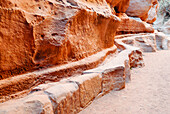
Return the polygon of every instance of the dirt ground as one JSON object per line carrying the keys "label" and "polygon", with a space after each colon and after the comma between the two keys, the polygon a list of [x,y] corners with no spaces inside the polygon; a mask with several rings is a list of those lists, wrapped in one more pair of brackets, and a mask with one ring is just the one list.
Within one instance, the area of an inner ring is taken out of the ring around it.
{"label": "dirt ground", "polygon": [[141,68],[136,68],[131,70],[132,75],[131,78],[131,82],[130,82],[126,84],[126,88],[120,91],[112,91],[108,94],[96,100],[84,110],[79,113],[80,114],[170,114],[170,50],[162,50],[164,51],[159,51],[155,53],[144,53],[144,55],[145,67]]}

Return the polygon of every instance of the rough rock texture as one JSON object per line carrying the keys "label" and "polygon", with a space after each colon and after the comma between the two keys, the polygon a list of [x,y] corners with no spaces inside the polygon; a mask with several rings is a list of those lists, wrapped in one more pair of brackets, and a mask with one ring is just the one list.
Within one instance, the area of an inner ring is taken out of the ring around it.
{"label": "rough rock texture", "polygon": [[[87,106],[96,98],[101,96],[105,94],[111,90],[119,90],[125,88],[125,81],[130,81],[130,67],[140,67],[144,66],[142,55],[142,53],[138,47],[133,47],[134,43],[136,39],[141,38],[139,42],[144,42],[143,37],[153,40],[158,40],[157,44],[159,48],[166,43],[163,43],[164,38],[164,34],[157,32],[155,35],[156,39],[152,39],[152,38],[154,34],[150,34],[150,35],[145,33],[136,35],[132,34],[122,35],[116,36],[115,43],[119,50],[120,51],[118,55],[111,55],[111,57],[104,61],[100,66],[93,69],[82,72],[85,74],[64,79],[59,82],[48,83],[46,84],[42,84],[32,89],[28,96],[23,98],[5,102],[0,104],[0,113],[4,114],[7,113],[45,113],[49,114],[58,113],[77,113]],[[147,37],[151,35],[152,37]]]}
{"label": "rough rock texture", "polygon": [[32,94],[31,94],[24,98],[20,99],[7,102],[0,104],[0,113],[3,114],[31,114],[29,113],[36,114],[44,113],[47,114],[52,114],[53,112],[52,104],[50,100],[47,95],[42,92],[37,92]]}
{"label": "rough rock texture", "polygon": [[106,1],[53,1],[48,0],[44,1],[31,0],[25,1],[15,0],[17,1],[9,0],[5,0],[0,2],[0,13],[1,17],[0,24],[0,41],[0,46],[1,51],[0,58],[0,71],[1,79],[7,78],[11,76],[23,73],[30,70],[39,68],[52,66],[60,64],[68,63],[68,61],[76,61],[89,56],[104,49],[114,46],[114,36],[120,20],[116,16],[112,14],[112,11]]}
{"label": "rough rock texture", "polygon": [[[118,36],[116,37],[116,41],[117,41],[119,40],[126,44],[133,46],[139,47],[143,52],[156,52],[157,48],[156,39],[155,34],[150,34],[146,33],[146,34],[144,33],[142,34],[136,34],[124,35]],[[123,37],[125,38],[120,38]],[[118,40],[117,39],[118,37]]]}
{"label": "rough rock texture", "polygon": [[80,105],[78,88],[77,84],[73,83],[66,83],[62,84],[57,84],[51,87],[44,91],[49,97],[52,102],[53,106],[54,113],[60,114],[65,113],[75,113],[80,111]]}
{"label": "rough rock texture", "polygon": [[[158,8],[158,4],[156,4],[152,6],[148,13],[148,18],[146,20],[144,19],[147,23],[152,23],[156,21],[157,17]],[[142,17],[142,19],[143,19],[143,18]]]}
{"label": "rough rock texture", "polygon": [[[52,68],[44,69],[37,71],[32,72],[21,75],[16,76],[11,78],[3,79],[5,80],[0,80],[0,102],[2,102],[16,97],[21,96],[24,92],[24,94],[29,92],[31,88],[43,83],[46,83],[60,81],[61,79],[75,75],[82,74],[83,71],[89,69],[95,68],[96,67],[103,62],[108,55],[117,53],[117,47],[115,46],[106,49],[83,59],[78,61],[69,63],[64,65],[57,66]],[[23,90],[27,90],[23,92],[22,92]]]}
{"label": "rough rock texture", "polygon": [[121,20],[121,22],[117,30],[117,34],[122,34],[137,33],[146,33],[144,32],[149,33],[153,33],[154,31],[154,30],[152,26],[153,25],[150,25],[144,22],[137,20],[138,19],[128,17],[125,13],[118,13],[117,15]]}
{"label": "rough rock texture", "polygon": [[154,25],[155,29],[157,29],[162,26],[164,26],[162,25],[170,19],[170,1],[168,0],[158,0],[159,4],[158,16],[157,14],[158,17],[156,21],[155,20]]}
{"label": "rough rock texture", "polygon": [[157,14],[158,2],[157,0],[130,0],[130,4],[128,9],[127,9],[126,13],[128,16],[137,17],[141,18],[142,20],[147,22],[152,23],[156,20],[157,15],[155,14]]}
{"label": "rough rock texture", "polygon": [[112,10],[113,15],[114,14],[122,12],[121,13],[127,12],[126,11],[129,6],[130,0],[106,0],[107,2],[110,6]]}
{"label": "rough rock texture", "polygon": [[102,90],[102,84],[101,86],[102,80],[102,78],[100,74],[91,73],[89,74],[82,75],[68,79],[68,82],[73,82],[77,84],[78,84],[80,93],[80,106],[83,108],[87,106],[89,102],[93,100]]}
{"label": "rough rock texture", "polygon": [[125,80],[128,81],[130,80],[130,68],[133,67],[140,67],[144,66],[142,55],[142,53],[139,48],[134,47],[123,43],[121,39],[116,39],[115,42],[116,46],[121,50],[122,50],[116,57],[112,57],[108,62],[103,65],[100,65],[100,66],[93,69],[88,70],[83,72],[84,74],[93,73],[98,73],[102,74],[102,94],[106,94],[108,92],[112,90],[120,90],[124,88],[125,86]]}
{"label": "rough rock texture", "polygon": [[129,61],[130,67],[135,67],[133,68],[139,67],[143,67],[144,65],[142,54],[142,52],[137,50],[133,51],[129,56]]}
{"label": "rough rock texture", "polygon": [[0,113],[4,114],[9,113],[9,114],[16,113],[27,113],[25,114],[33,113],[37,114],[41,113],[50,114],[71,114],[75,114],[79,112],[80,112],[81,108],[85,108],[88,104],[90,102],[101,92],[102,88],[102,82],[101,75],[97,73],[93,73],[91,74],[81,75],[62,80],[59,82],[55,82],[46,84],[42,84],[32,89],[32,90],[29,95],[23,98],[15,100],[10,101],[0,104],[1,108],[0,109]]}
{"label": "rough rock texture", "polygon": [[7,78],[8,76],[17,74],[22,73],[32,67],[33,67],[32,57],[34,52],[35,44],[34,46],[33,28],[27,21],[26,17],[25,19],[25,14],[23,11],[15,9],[9,9],[1,8],[0,6],[0,79]]}
{"label": "rough rock texture", "polygon": [[125,71],[124,69],[125,81],[127,82],[131,81],[131,73],[130,68],[131,68],[129,60],[125,60],[124,65],[125,63]]}
{"label": "rough rock texture", "polygon": [[161,32],[159,32],[155,33],[155,34],[157,46],[157,49],[160,50],[165,50],[170,49],[170,37],[166,36],[165,34]]}
{"label": "rough rock texture", "polygon": [[[129,6],[130,0],[120,0],[122,1],[118,3],[115,8],[117,13],[125,13]],[[118,1],[116,0],[111,0],[114,1]]]}
{"label": "rough rock texture", "polygon": [[166,34],[170,34],[170,18],[168,21],[164,23],[161,27],[158,28],[158,31],[162,32]]}
{"label": "rough rock texture", "polygon": [[104,91],[101,91],[105,93],[110,91],[113,90],[120,90],[124,88],[125,88],[125,80],[124,71],[124,67],[115,67],[117,68],[109,69],[107,71],[107,69],[102,73],[103,75],[102,74],[103,78],[103,84],[102,82],[103,86],[103,90]]}

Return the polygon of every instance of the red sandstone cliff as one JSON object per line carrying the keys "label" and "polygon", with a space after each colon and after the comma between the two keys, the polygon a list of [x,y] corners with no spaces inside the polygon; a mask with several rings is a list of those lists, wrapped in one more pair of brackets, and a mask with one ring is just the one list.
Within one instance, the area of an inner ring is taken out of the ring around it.
{"label": "red sandstone cliff", "polygon": [[[131,16],[137,16],[130,12],[131,6],[128,9],[130,0],[99,0],[95,1],[73,0],[64,0],[60,1],[48,0],[1,0],[0,3],[0,58],[0,79],[6,78],[44,67],[48,67],[61,64],[65,64],[69,62],[76,61],[89,56],[104,49],[114,46],[114,37],[116,33],[130,33],[149,32],[153,32],[152,27],[148,28],[143,22],[139,22],[128,18],[127,16],[123,17],[116,13],[125,13],[128,7],[127,14]],[[151,6],[141,15],[148,13]],[[137,27],[134,28],[134,22]],[[117,29],[119,25],[119,29]]]}

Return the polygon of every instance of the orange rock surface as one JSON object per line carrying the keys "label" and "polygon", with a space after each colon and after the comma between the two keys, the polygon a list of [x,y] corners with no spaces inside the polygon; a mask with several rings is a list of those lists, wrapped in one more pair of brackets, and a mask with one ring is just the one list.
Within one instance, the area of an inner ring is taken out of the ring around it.
{"label": "orange rock surface", "polygon": [[134,19],[136,18],[132,18],[128,17],[125,13],[118,13],[117,15],[121,20],[120,24],[117,30],[117,34],[137,33],[153,33],[154,31],[154,27],[153,29],[152,25],[148,24],[145,22],[137,20]]}
{"label": "orange rock surface", "polygon": [[[127,48],[121,45],[122,42],[117,43],[114,38],[116,34],[133,33],[143,33],[145,32],[150,33],[154,32],[153,27],[145,22],[128,17],[125,13],[129,6],[130,0],[66,0],[68,1],[62,0],[58,1],[52,0],[1,0],[0,3],[0,103],[15,98],[19,98],[31,92],[32,88],[44,83],[57,82],[65,78],[82,74],[86,70],[92,69],[106,62],[109,55],[111,56]],[[91,78],[90,81],[86,80],[80,85],[73,84],[82,91],[80,95],[83,98],[77,98],[81,100],[81,106],[84,107],[102,91],[107,92],[111,90],[119,90],[125,87],[125,81],[130,80],[130,67],[136,67],[142,64],[139,59],[142,55],[139,51],[131,49],[122,52],[118,57],[108,64],[105,64],[103,71],[99,70],[102,74],[103,77]],[[140,18],[150,23],[155,19],[156,9],[156,6],[146,11],[151,17],[147,17],[147,19],[144,19],[146,12],[142,14]],[[140,44],[143,44],[144,39],[139,39]],[[52,91],[47,91],[51,94],[55,94],[52,88]],[[60,104],[61,106],[67,101],[63,100]],[[155,12],[153,17],[149,14],[153,12]],[[122,65],[115,68],[115,64]],[[77,81],[71,80],[78,84],[80,80]],[[40,93],[40,95],[46,97],[46,95]],[[85,88],[92,88],[89,90],[83,89]],[[152,1],[152,5],[157,3]],[[68,95],[68,99],[73,98]],[[126,54],[126,58],[122,59]],[[109,67],[110,70],[105,70]],[[135,61],[134,58],[138,58]],[[41,102],[41,98],[38,100]],[[41,103],[44,105],[47,103]],[[97,83],[93,82],[97,81]],[[51,107],[50,103],[49,107]]]}
{"label": "orange rock surface", "polygon": [[120,21],[119,18],[112,14],[112,11],[107,2],[103,0],[97,1],[63,1],[54,1],[24,0],[4,0],[0,2],[0,13],[1,17],[0,24],[0,59],[0,79],[8,78],[14,75],[25,73],[25,72],[44,67],[48,67],[56,65],[68,63],[70,61],[76,61],[89,56],[98,52],[104,49],[112,47],[114,44],[114,37],[115,33]]}

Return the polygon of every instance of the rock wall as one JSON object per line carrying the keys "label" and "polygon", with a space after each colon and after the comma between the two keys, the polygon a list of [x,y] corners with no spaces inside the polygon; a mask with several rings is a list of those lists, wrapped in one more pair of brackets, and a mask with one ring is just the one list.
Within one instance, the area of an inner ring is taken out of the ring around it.
{"label": "rock wall", "polygon": [[112,0],[109,5],[105,0],[91,1],[83,1],[85,0],[77,1],[71,0],[67,1],[41,0],[22,0],[4,0],[0,2],[0,29],[0,48],[0,79],[3,79],[37,69],[42,68],[50,67],[56,65],[65,64],[69,62],[76,61],[89,56],[114,45],[114,36],[118,27],[120,20],[114,13],[115,8],[120,12],[125,12],[129,4],[129,0],[120,0],[118,1]]}
{"label": "rock wall", "polygon": [[154,31],[154,27],[153,29],[152,25],[149,24],[140,20],[137,18],[133,18],[129,17],[124,13],[117,13],[117,15],[121,20],[121,22],[117,30],[116,34],[125,34],[134,33],[132,34],[141,33],[153,33]]}
{"label": "rock wall", "polygon": [[[155,33],[154,29],[149,23],[153,23],[156,18],[158,4],[156,0],[89,0],[58,0],[1,0],[0,3],[0,102],[6,102],[0,104],[0,113],[77,113],[91,103],[94,99],[102,96],[112,90],[120,90],[125,88],[125,83],[131,80],[130,69],[136,67],[144,67],[142,52],[154,52],[158,50],[170,48],[170,39],[162,33]],[[169,22],[165,25],[169,26]]]}

